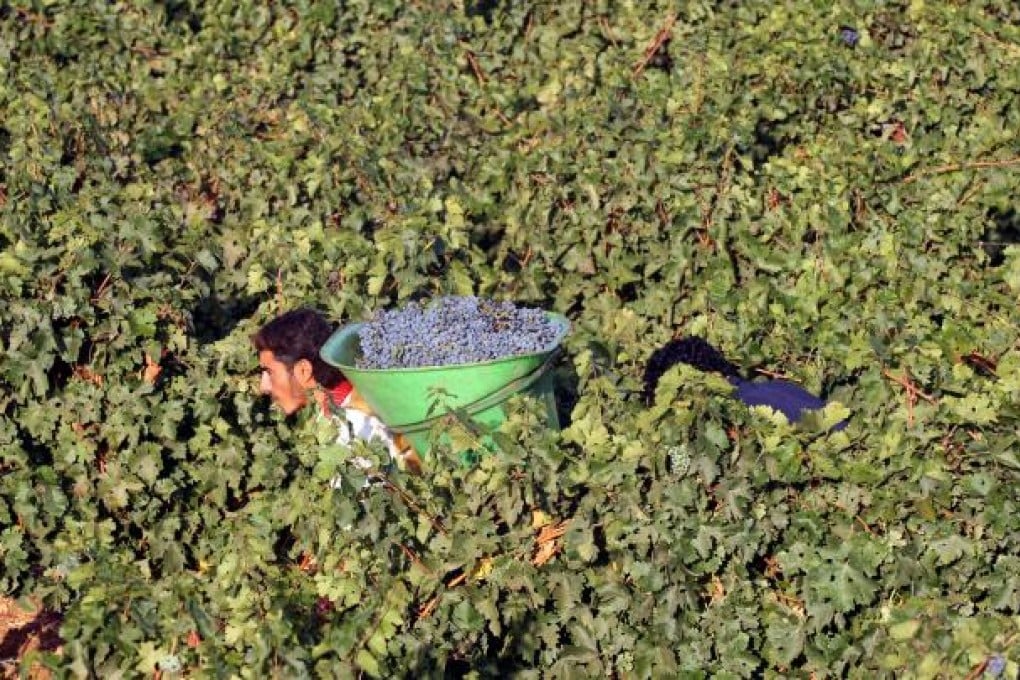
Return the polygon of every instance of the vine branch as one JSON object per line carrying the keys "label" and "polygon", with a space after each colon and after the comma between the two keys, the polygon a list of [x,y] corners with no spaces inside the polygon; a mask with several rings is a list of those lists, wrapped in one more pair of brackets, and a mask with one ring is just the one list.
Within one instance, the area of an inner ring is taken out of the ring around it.
{"label": "vine branch", "polygon": [[635,67],[633,71],[633,77],[639,76],[647,65],[669,37],[677,18],[675,14],[670,14],[667,19],[664,25],[658,32],[646,49],[641,60]]}
{"label": "vine branch", "polygon": [[908,184],[924,177],[946,174],[968,170],[977,169],[983,169],[1005,167],[1020,165],[1020,157],[993,161],[978,161],[954,163],[937,166],[914,173],[905,177],[901,181],[902,184]]}

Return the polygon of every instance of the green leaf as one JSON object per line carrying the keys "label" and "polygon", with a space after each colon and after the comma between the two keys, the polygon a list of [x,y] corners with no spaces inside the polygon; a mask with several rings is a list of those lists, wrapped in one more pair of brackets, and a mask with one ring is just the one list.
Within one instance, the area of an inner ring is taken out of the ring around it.
{"label": "green leaf", "polygon": [[371,677],[381,677],[382,675],[380,667],[376,657],[371,654],[368,650],[362,649],[356,654],[355,662],[360,669]]}
{"label": "green leaf", "polygon": [[996,422],[998,417],[997,410],[993,405],[991,399],[985,395],[971,394],[962,398],[948,396],[943,399],[951,411],[965,422],[983,425]]}
{"label": "green leaf", "polygon": [[909,619],[890,626],[889,629],[889,634],[892,639],[901,641],[910,639],[914,637],[922,623],[917,619]]}
{"label": "green leaf", "polygon": [[826,614],[830,607],[836,612],[849,612],[859,605],[866,604],[870,602],[877,588],[876,584],[858,569],[847,563],[826,562],[809,572],[806,578],[808,589],[806,598],[808,611],[818,615],[825,622],[832,614]]}

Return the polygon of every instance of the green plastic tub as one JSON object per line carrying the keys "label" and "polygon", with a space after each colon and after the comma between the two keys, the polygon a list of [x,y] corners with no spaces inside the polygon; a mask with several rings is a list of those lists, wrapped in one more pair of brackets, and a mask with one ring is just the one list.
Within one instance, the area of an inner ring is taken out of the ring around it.
{"label": "green plastic tub", "polygon": [[555,340],[541,352],[496,360],[463,365],[399,369],[368,369],[356,367],[360,352],[359,332],[365,323],[352,323],[337,330],[320,349],[321,358],[341,371],[375,413],[391,430],[405,435],[418,453],[423,456],[428,455],[430,430],[435,423],[455,410],[465,413],[477,424],[494,429],[507,418],[506,401],[515,394],[528,393],[544,402],[550,427],[559,428],[550,369],[561,342],[569,330],[569,322],[562,314],[546,313],[559,329]]}

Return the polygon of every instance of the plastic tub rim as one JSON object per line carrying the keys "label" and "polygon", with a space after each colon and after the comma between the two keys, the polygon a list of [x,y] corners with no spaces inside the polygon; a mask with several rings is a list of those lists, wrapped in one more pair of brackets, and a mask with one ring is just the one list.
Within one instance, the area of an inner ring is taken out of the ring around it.
{"label": "plastic tub rim", "polygon": [[[481,367],[543,356],[557,349],[570,331],[570,321],[561,314],[546,311],[548,318],[555,322],[558,328],[557,334],[544,349],[538,351],[515,355],[477,362],[458,364],[434,365],[418,367],[364,368],[353,365],[335,363],[325,356],[325,350],[328,345],[339,342],[345,337],[352,334],[356,335],[368,322],[358,322],[350,323],[339,329],[330,337],[320,350],[320,356],[325,362],[342,371],[355,371],[368,374],[390,373],[397,371],[405,373],[427,373],[465,367]],[[359,342],[361,338],[355,337]]]}

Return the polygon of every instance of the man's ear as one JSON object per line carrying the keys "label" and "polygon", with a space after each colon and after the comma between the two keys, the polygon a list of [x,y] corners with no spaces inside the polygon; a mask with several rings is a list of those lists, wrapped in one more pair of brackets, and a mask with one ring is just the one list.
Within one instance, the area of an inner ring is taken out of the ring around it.
{"label": "man's ear", "polygon": [[316,382],[314,378],[311,362],[306,359],[299,359],[293,366],[292,372],[299,385],[303,388],[307,389],[315,386]]}

